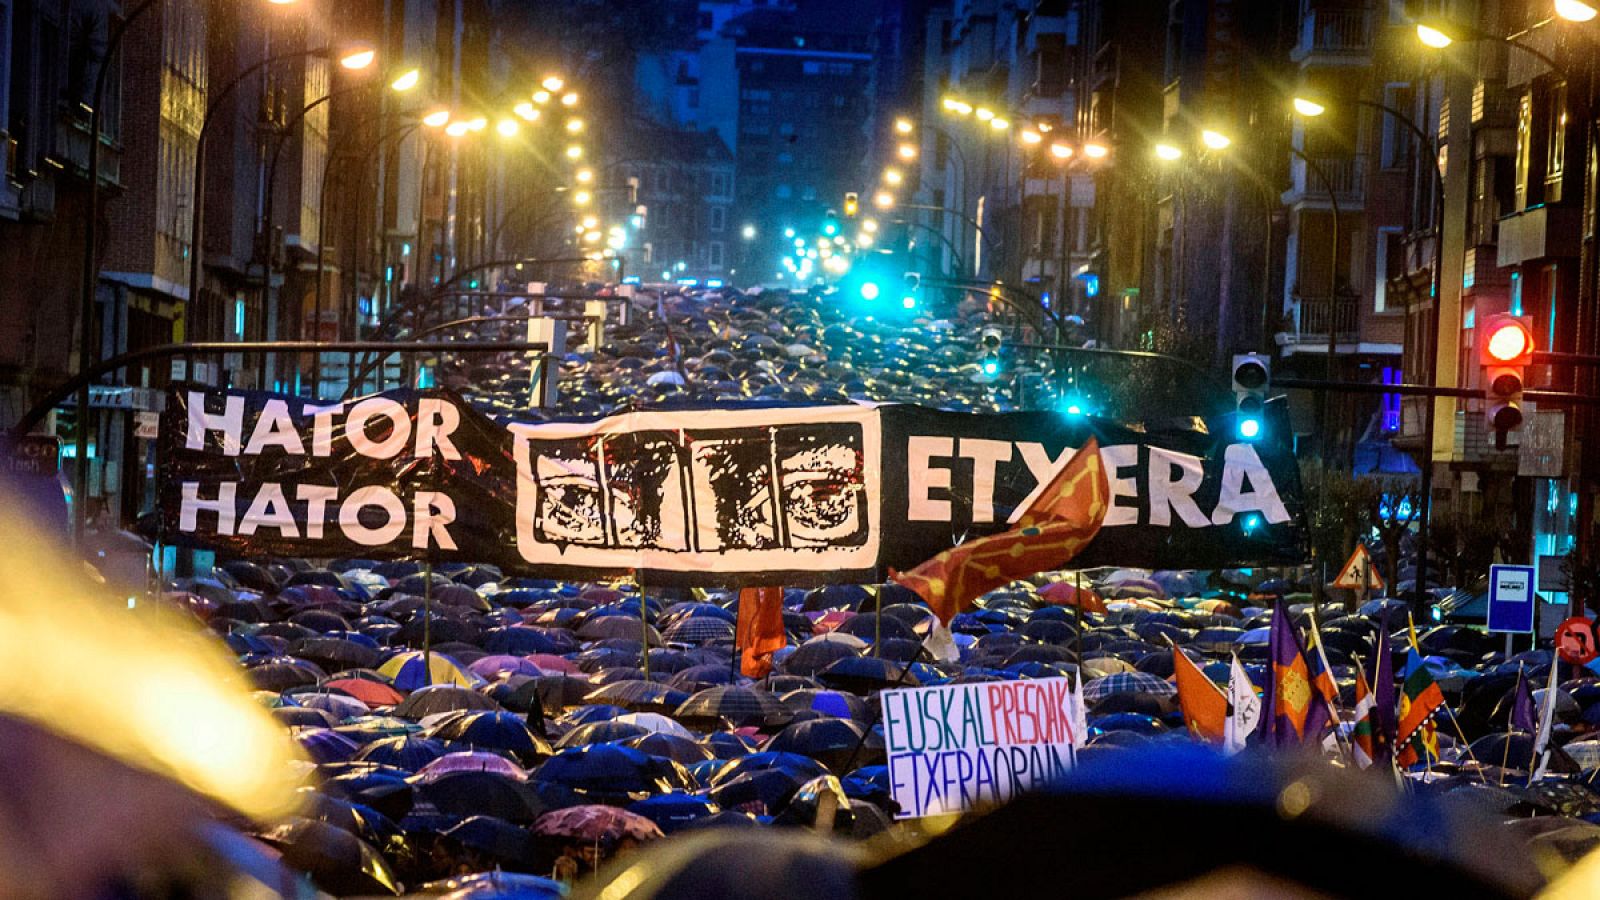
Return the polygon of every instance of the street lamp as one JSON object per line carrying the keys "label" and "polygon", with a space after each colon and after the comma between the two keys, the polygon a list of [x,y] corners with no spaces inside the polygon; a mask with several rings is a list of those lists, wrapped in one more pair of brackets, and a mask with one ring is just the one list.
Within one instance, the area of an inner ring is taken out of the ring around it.
{"label": "street lamp", "polygon": [[470,129],[469,123],[464,120],[457,120],[449,123],[445,128],[445,133],[449,136],[455,138],[459,138],[464,136],[469,133]]}
{"label": "street lamp", "polygon": [[889,209],[893,207],[895,202],[895,197],[890,191],[879,191],[874,196],[874,205],[881,209]]}
{"label": "street lamp", "polygon": [[361,48],[348,53],[340,57],[339,62],[341,66],[349,70],[361,70],[370,66],[376,60],[376,51],[369,48]]}
{"label": "street lamp", "polygon": [[568,132],[574,134],[580,133],[584,129],[585,125],[584,121],[579,118],[573,118],[566,121],[565,127]]}
{"label": "street lamp", "polygon": [[1043,135],[1038,131],[1031,128],[1023,129],[1019,134],[1020,139],[1024,144],[1035,145],[1040,144],[1043,140]]}
{"label": "street lamp", "polygon": [[574,144],[567,147],[565,154],[568,159],[577,160],[583,156],[583,149],[580,145]]}
{"label": "street lamp", "polygon": [[391,88],[398,92],[403,92],[408,91],[417,86],[420,81],[421,73],[419,68],[411,68],[394,79],[391,83]]}
{"label": "street lamp", "polygon": [[884,170],[883,177],[883,181],[890,186],[898,186],[902,184],[904,177],[900,170],[891,167]]}
{"label": "street lamp", "polygon": [[[902,117],[898,117],[894,123],[894,128],[897,133],[904,135],[908,135],[912,133],[914,129],[914,125],[908,118]],[[1575,0],[1568,0],[1568,2],[1575,2]]]}
{"label": "street lamp", "polygon": [[744,240],[749,241],[754,240],[757,235],[757,228],[752,224],[745,224],[741,231],[741,235]]}
{"label": "street lamp", "polygon": [[1581,0],[1554,0],[1554,10],[1557,16],[1575,22],[1586,22],[1594,19],[1600,10]]}
{"label": "street lamp", "polygon": [[441,108],[433,111],[423,116],[421,120],[423,124],[429,127],[436,128],[446,126],[450,121],[451,115],[449,110]]}
{"label": "street lamp", "polygon": [[974,114],[979,121],[987,122],[995,118],[995,112],[985,107],[977,107]]}
{"label": "street lamp", "polygon": [[1450,46],[1455,41],[1451,35],[1439,28],[1429,24],[1419,22],[1416,26],[1416,35],[1423,44],[1434,49],[1442,49]]}
{"label": "street lamp", "polygon": [[518,124],[514,119],[505,118],[498,121],[496,125],[496,130],[501,136],[509,138],[516,136],[519,130]]}
{"label": "street lamp", "polygon": [[1008,120],[999,116],[995,116],[988,121],[991,128],[997,131],[1002,131],[1007,129],[1010,124]]}
{"label": "street lamp", "polygon": [[551,92],[558,91],[564,86],[564,80],[560,77],[555,75],[551,75],[546,77],[542,80],[541,85],[544,89]]}
{"label": "street lamp", "polygon": [[532,93],[532,100],[536,103],[542,105],[547,104],[551,98],[551,93],[546,90],[539,90]]}
{"label": "street lamp", "polygon": [[1168,162],[1176,161],[1182,157],[1182,151],[1174,145],[1163,142],[1154,145],[1154,154],[1160,160]]}
{"label": "street lamp", "polygon": [[532,103],[524,101],[513,107],[513,112],[518,116],[529,122],[533,122],[538,120],[540,116],[540,111],[534,107]]}
{"label": "street lamp", "polygon": [[1305,97],[1295,96],[1292,102],[1293,108],[1299,115],[1307,117],[1319,117],[1326,111],[1325,105]]}
{"label": "street lamp", "polygon": [[593,182],[594,178],[594,173],[592,169],[584,168],[577,171],[574,176],[577,182],[581,184],[589,184]]}
{"label": "street lamp", "polygon": [[579,96],[576,92],[566,92],[560,99],[561,105],[569,108],[574,107],[578,104]]}
{"label": "street lamp", "polygon": [[901,160],[910,161],[916,159],[918,152],[915,144],[905,143],[900,143],[897,148],[897,154]]}
{"label": "street lamp", "polygon": [[1201,131],[1201,138],[1202,142],[1207,148],[1220,151],[1225,149],[1232,144],[1232,139],[1228,136],[1220,132],[1210,129],[1206,129]]}
{"label": "street lamp", "polygon": [[1074,150],[1070,145],[1059,142],[1053,142],[1050,148],[1050,152],[1053,157],[1058,160],[1065,160],[1071,158],[1074,154]]}
{"label": "street lamp", "polygon": [[1103,144],[1096,142],[1090,142],[1083,145],[1082,150],[1083,154],[1092,159],[1102,159],[1109,155],[1109,148]]}

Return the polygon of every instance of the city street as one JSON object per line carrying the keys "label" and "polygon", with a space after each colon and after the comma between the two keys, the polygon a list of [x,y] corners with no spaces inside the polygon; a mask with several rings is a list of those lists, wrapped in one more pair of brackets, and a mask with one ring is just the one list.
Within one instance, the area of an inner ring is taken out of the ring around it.
{"label": "city street", "polygon": [[1594,560],[1600,287],[1596,261],[1600,8],[1581,0],[1428,6],[893,0],[350,0],[17,0],[0,8],[0,405],[7,432],[0,467],[0,784],[0,898],[195,896],[538,898],[1125,896],[1592,896],[1600,890],[1600,567]]}

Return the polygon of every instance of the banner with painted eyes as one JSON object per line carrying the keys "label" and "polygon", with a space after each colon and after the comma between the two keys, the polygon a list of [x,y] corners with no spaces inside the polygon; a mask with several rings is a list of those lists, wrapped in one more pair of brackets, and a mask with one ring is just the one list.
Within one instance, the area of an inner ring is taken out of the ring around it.
{"label": "banner with painted eyes", "polygon": [[651,583],[727,586],[872,582],[921,562],[965,538],[999,530],[1090,434],[1101,439],[1115,507],[1087,556],[1095,563],[1181,568],[1299,561],[1302,552],[1300,492],[1292,454],[1275,444],[1220,441],[1200,422],[1157,430],[1049,413],[978,415],[896,406],[753,407],[644,411],[579,422],[495,423],[448,390],[394,391],[333,405],[261,392],[175,389],[162,422],[158,539],[243,557],[402,558],[489,563],[513,572],[572,578],[638,573]]}

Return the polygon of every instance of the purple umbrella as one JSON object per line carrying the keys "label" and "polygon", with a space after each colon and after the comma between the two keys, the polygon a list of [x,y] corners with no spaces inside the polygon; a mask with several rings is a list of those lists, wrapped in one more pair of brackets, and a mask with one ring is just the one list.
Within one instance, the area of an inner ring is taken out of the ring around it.
{"label": "purple umbrella", "polygon": [[486,679],[493,679],[503,674],[517,674],[535,676],[546,674],[536,664],[522,657],[504,654],[482,657],[469,665],[469,670],[474,674]]}
{"label": "purple umbrella", "polygon": [[486,751],[450,752],[432,761],[417,772],[416,780],[425,783],[431,783],[448,774],[470,771],[477,772],[489,772],[523,782],[529,778],[524,769],[506,757]]}

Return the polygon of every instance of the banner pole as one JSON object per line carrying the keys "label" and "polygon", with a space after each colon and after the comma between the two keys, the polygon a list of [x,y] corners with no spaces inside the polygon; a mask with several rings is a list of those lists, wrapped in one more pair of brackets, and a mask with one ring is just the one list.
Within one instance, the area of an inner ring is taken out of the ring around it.
{"label": "banner pole", "polygon": [[646,681],[650,680],[649,650],[648,635],[649,630],[648,615],[648,609],[646,601],[645,584],[642,577],[642,570],[636,569],[634,580],[639,590],[638,595],[640,610],[640,624],[642,672]]}
{"label": "banner pole", "polygon": [[424,625],[423,644],[424,666],[425,670],[424,677],[424,686],[431,685],[431,625],[432,603],[432,580],[433,574],[431,560],[425,559],[423,563],[424,585]]}
{"label": "banner pole", "polygon": [[1074,643],[1074,653],[1077,658],[1076,662],[1080,669],[1080,679],[1081,677],[1082,655],[1082,638],[1083,616],[1082,610],[1083,598],[1083,580],[1082,569],[1074,571],[1075,585],[1075,601],[1073,605]]}
{"label": "banner pole", "polygon": [[881,625],[882,609],[882,594],[881,587],[875,587],[873,592],[875,599],[875,618],[874,657],[881,657],[881,651],[882,629]]}

